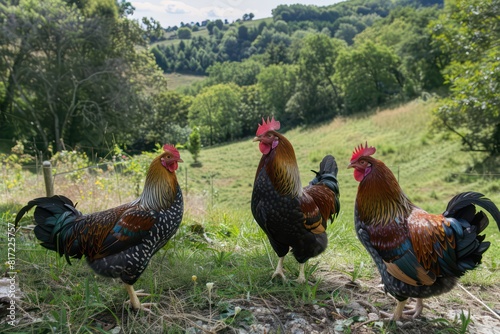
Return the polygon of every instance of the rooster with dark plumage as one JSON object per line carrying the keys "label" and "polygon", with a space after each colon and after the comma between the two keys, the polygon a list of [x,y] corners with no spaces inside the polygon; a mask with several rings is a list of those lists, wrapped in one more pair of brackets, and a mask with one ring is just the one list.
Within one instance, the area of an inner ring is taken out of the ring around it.
{"label": "rooster with dark plumage", "polygon": [[325,156],[320,165],[320,169],[315,178],[303,189],[294,150],[291,144],[283,135],[279,133],[280,123],[273,118],[268,120],[259,125],[254,141],[259,141],[259,146],[262,156],[256,173],[251,203],[251,208],[254,218],[266,234],[274,250],[279,258],[278,264],[272,277],[280,276],[284,281],[283,261],[286,254],[291,250],[295,258],[301,264],[297,282],[301,283],[305,282],[304,264],[307,260],[320,254],[326,249],[328,241],[326,233],[327,222],[337,216],[340,208],[337,175],[338,170],[334,157],[330,155]]}
{"label": "rooster with dark plumage", "polygon": [[[476,211],[476,206],[480,206],[490,213],[500,229],[500,213],[496,205],[482,194],[475,192],[465,192],[452,197],[443,214],[430,214],[412,203],[400,187],[393,173],[383,162],[372,157],[376,149],[365,144],[357,147],[352,155],[349,168],[354,168],[354,177],[359,183],[355,206],[355,227],[358,237],[373,259],[381,275],[385,290],[398,300],[392,319],[397,320],[406,315],[417,318],[423,310],[423,299],[450,291],[465,272],[476,268],[481,262],[483,253],[489,248],[491,243],[484,241],[485,236],[481,234],[490,222],[483,211]],[[409,297],[416,298],[416,305],[412,310],[403,311]]]}
{"label": "rooster with dark plumage", "polygon": [[151,258],[176,232],[181,222],[183,214],[183,198],[175,173],[178,167],[178,162],[183,162],[176,148],[170,145],[163,145],[164,152],[153,160],[148,170],[143,191],[138,199],[114,208],[99,212],[84,215],[76,209],[72,201],[61,195],[34,199],[19,211],[15,221],[16,225],[27,211],[36,206],[34,213],[35,226],[34,232],[43,247],[58,252],[60,256],[64,256],[70,265],[70,258],[79,258],[85,257],[89,265],[96,273],[107,277],[120,278],[125,284],[133,308],[146,310],[151,304],[141,304],[133,286],[146,268]]}

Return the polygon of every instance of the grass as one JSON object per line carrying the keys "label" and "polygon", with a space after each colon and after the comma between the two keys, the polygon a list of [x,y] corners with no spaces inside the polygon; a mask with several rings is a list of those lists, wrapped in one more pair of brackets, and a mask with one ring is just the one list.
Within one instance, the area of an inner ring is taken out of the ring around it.
{"label": "grass", "polygon": [[[400,107],[350,118],[340,118],[316,128],[300,128],[284,133],[294,146],[304,184],[310,180],[323,155],[331,152],[338,161],[342,209],[338,218],[328,227],[329,247],[323,254],[309,261],[306,271],[310,284],[300,285],[292,281],[298,276],[298,266],[292,256],[285,257],[285,273],[290,281],[270,280],[277,258],[263,233],[254,222],[250,210],[250,201],[253,179],[260,155],[257,145],[250,138],[227,145],[203,149],[199,157],[202,167],[192,168],[192,158],[187,151],[180,151],[183,161],[177,174],[186,199],[185,217],[177,234],[154,258],[134,287],[153,294],[141,300],[158,303],[153,315],[137,314],[122,306],[128,296],[119,281],[96,276],[83,261],[74,260],[71,266],[55,254],[39,246],[31,231],[24,229],[18,232],[16,242],[16,267],[22,301],[16,315],[22,322],[14,328],[2,321],[5,317],[0,308],[0,332],[65,332],[72,333],[105,332],[118,327],[124,332],[164,333],[184,333],[189,327],[193,331],[203,325],[206,331],[224,331],[258,324],[259,318],[256,308],[272,310],[268,317],[285,324],[284,313],[303,311],[310,314],[323,307],[328,321],[315,323],[319,331],[327,329],[335,319],[352,319],[340,324],[350,331],[361,319],[338,312],[352,301],[363,300],[387,311],[394,307],[394,301],[377,291],[378,275],[372,261],[355,236],[352,219],[357,183],[346,168],[354,146],[366,141],[377,148],[376,157],[382,159],[396,174],[409,197],[426,210],[442,212],[451,196],[462,191],[473,190],[483,192],[495,202],[500,203],[500,180],[494,175],[486,177],[470,177],[465,171],[494,170],[497,166],[477,163],[485,158],[479,154],[463,152],[456,138],[428,132],[428,121],[433,104],[416,101]],[[72,198],[82,212],[91,212],[120,204],[135,198],[135,185],[127,177],[117,173],[85,173],[74,179],[70,174],[56,176],[56,192]],[[500,234],[493,222],[485,232],[492,243],[479,269],[468,273],[461,281],[492,308],[500,308],[498,294],[500,246]],[[23,172],[16,186],[0,187],[0,245],[0,264],[7,259],[5,226],[12,221],[19,208],[32,198],[44,195],[43,178]],[[470,302],[458,288],[446,295],[431,300],[447,301],[458,308],[467,309]],[[370,325],[373,332],[392,332],[391,326]],[[455,331],[462,332],[463,323],[457,321],[444,324]],[[441,324],[419,323],[418,329],[432,331]],[[444,317],[440,310],[427,310],[423,313]],[[13,173],[5,173],[3,183],[7,184]],[[208,294],[207,283],[214,283],[213,290]]]}
{"label": "grass", "polygon": [[168,86],[169,90],[175,90],[179,88],[188,86],[196,82],[201,81],[207,78],[206,76],[198,75],[191,75],[175,73],[171,73],[167,74],[164,75],[167,79]]}

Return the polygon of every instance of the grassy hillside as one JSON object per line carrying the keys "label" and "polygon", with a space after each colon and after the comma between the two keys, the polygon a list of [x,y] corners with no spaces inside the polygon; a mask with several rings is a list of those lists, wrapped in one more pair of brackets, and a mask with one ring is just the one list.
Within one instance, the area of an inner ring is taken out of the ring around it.
{"label": "grassy hillside", "polygon": [[[429,210],[444,210],[443,206],[455,193],[472,189],[483,192],[500,203],[500,175],[479,176],[475,174],[499,173],[492,161],[488,167],[477,163],[485,158],[484,154],[461,151],[460,141],[446,133],[435,134],[429,131],[429,122],[434,104],[416,101],[401,107],[350,118],[340,118],[328,124],[314,128],[300,128],[284,133],[294,146],[304,186],[314,177],[310,169],[316,169],[325,153],[334,155],[340,167],[339,176],[342,204],[346,214],[351,215],[358,183],[353,179],[352,171],[345,168],[349,161],[354,147],[366,141],[377,148],[376,157],[384,161],[399,178],[401,186],[414,201]],[[261,156],[257,143],[249,139],[220,147],[202,149],[199,159],[202,164],[202,168],[189,168],[188,178],[199,179],[208,179],[212,174],[214,188],[217,193],[216,205],[231,209],[246,210],[249,204],[256,167]],[[202,183],[189,181],[188,186],[195,189],[207,189]],[[188,165],[192,161],[187,151],[183,156]],[[286,120],[281,120],[282,127],[286,127]]]}
{"label": "grassy hillside", "polygon": [[[378,274],[368,255],[356,238],[353,228],[353,207],[357,185],[347,165],[354,147],[366,141],[377,148],[375,156],[383,160],[396,174],[409,197],[425,209],[442,213],[451,196],[461,191],[474,190],[484,193],[500,205],[500,183],[498,165],[492,162],[490,167],[476,164],[485,156],[461,151],[459,140],[445,135],[428,133],[428,124],[433,103],[416,101],[400,107],[349,118],[342,118],[315,128],[303,128],[283,132],[294,146],[304,185],[308,183],[323,156],[332,153],[340,166],[339,176],[342,210],[337,220],[328,228],[329,246],[325,252],[309,262],[306,274],[311,282],[302,286],[292,282],[269,281],[277,259],[266,238],[251,216],[250,201],[254,174],[261,155],[253,138],[227,145],[202,149],[200,156],[202,167],[191,167],[192,159],[188,151],[180,151],[184,162],[177,173],[186,201],[185,218],[178,233],[153,260],[135,287],[154,294],[142,299],[159,303],[155,313],[148,317],[135,316],[121,308],[126,295],[118,280],[113,281],[93,275],[83,261],[74,261],[72,266],[39,246],[28,227],[18,232],[16,261],[26,314],[17,330],[30,332],[63,330],[69,328],[71,332],[86,332],[108,323],[125,331],[179,333],[201,321],[212,332],[260,323],[254,308],[270,308],[279,322],[274,332],[284,332],[287,311],[308,314],[318,308],[326,309],[325,322],[313,316],[316,330],[323,333],[346,319],[351,319],[345,330],[353,330],[355,321],[363,321],[343,313],[353,301],[390,311],[396,304],[378,288]],[[78,180],[70,175],[59,175],[56,179],[56,191],[76,200],[82,212],[100,210],[135,198],[135,184],[132,177],[105,172],[80,176]],[[479,269],[466,275],[461,281],[475,295],[492,308],[499,309],[500,292],[497,284],[500,280],[500,234],[493,222],[486,232],[492,244]],[[6,259],[5,227],[23,203],[34,197],[43,195],[43,183],[39,177],[24,175],[24,183],[10,188],[4,187],[0,193],[1,261]],[[423,311],[430,318],[450,318],[448,311],[474,308],[472,314],[482,313],[484,309],[474,303],[458,288],[443,296],[429,299],[432,308]],[[404,333],[434,332],[443,329],[441,321],[414,323],[415,330]],[[285,259],[286,275],[291,279],[297,278],[298,266],[292,256]],[[399,332],[390,327],[379,328],[373,324],[367,324],[369,332]],[[446,324],[458,331],[464,324],[452,317]],[[209,295],[204,285],[208,282],[215,283],[214,291]],[[234,315],[237,306],[244,310],[239,316]],[[9,326],[0,324],[0,329],[12,330]],[[287,120],[280,120],[284,129]],[[3,181],[8,180],[10,174],[6,173]],[[485,176],[486,171],[496,175]]]}
{"label": "grassy hillside", "polygon": [[206,76],[196,75],[191,75],[175,73],[169,73],[164,75],[167,79],[168,89],[171,90],[175,90],[182,87],[186,87],[196,82],[201,81],[207,78]]}
{"label": "grassy hillside", "polygon": [[[273,20],[273,18],[262,18],[264,19],[259,19],[248,21],[242,21],[239,23],[233,23],[229,25],[225,25],[225,27],[229,27],[232,25],[238,26],[239,24],[244,25],[248,28],[253,28],[257,27],[262,22],[271,23]],[[169,39],[177,33],[174,32],[165,33],[167,40],[156,42],[151,44],[151,48],[157,45],[170,45],[172,44],[177,45],[181,40],[177,38]],[[209,37],[209,33],[206,27],[202,27],[197,31],[192,31],[192,38],[199,37]],[[189,42],[189,40],[184,40],[185,42]]]}

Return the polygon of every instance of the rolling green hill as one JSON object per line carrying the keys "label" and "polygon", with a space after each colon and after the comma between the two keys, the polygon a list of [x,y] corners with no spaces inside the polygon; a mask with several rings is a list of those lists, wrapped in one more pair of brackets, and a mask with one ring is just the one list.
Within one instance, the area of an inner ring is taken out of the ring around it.
{"label": "rolling green hill", "polygon": [[[340,168],[339,175],[342,205],[347,215],[351,217],[357,184],[352,175],[352,170],[345,169],[349,161],[354,147],[366,141],[377,148],[376,157],[384,161],[399,178],[401,186],[410,197],[425,209],[443,211],[448,200],[455,194],[461,191],[471,190],[482,191],[500,204],[500,179],[494,161],[484,165],[478,163],[486,157],[483,153],[463,152],[459,139],[448,133],[434,133],[429,130],[431,113],[434,103],[417,100],[397,108],[365,114],[357,117],[339,118],[330,123],[314,128],[298,128],[284,133],[294,147],[302,177],[302,182],[305,186],[313,177],[312,169],[316,169],[325,153],[334,155]],[[209,185],[211,176],[216,197],[214,201],[216,206],[248,211],[255,171],[261,155],[257,144],[252,142],[252,138],[232,144],[202,149],[199,159],[202,164],[202,168],[188,168],[188,187],[194,190],[209,192]],[[190,154],[184,151],[183,156],[189,166]],[[286,120],[281,119],[282,129],[286,127]]]}

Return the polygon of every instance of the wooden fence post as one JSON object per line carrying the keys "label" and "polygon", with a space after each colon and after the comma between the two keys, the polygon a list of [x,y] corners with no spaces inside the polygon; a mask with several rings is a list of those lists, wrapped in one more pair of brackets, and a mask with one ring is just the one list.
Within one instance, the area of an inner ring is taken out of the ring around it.
{"label": "wooden fence post", "polygon": [[52,174],[51,165],[50,161],[44,161],[43,164],[43,170],[44,180],[46,192],[46,197],[50,197],[54,195],[54,190]]}

